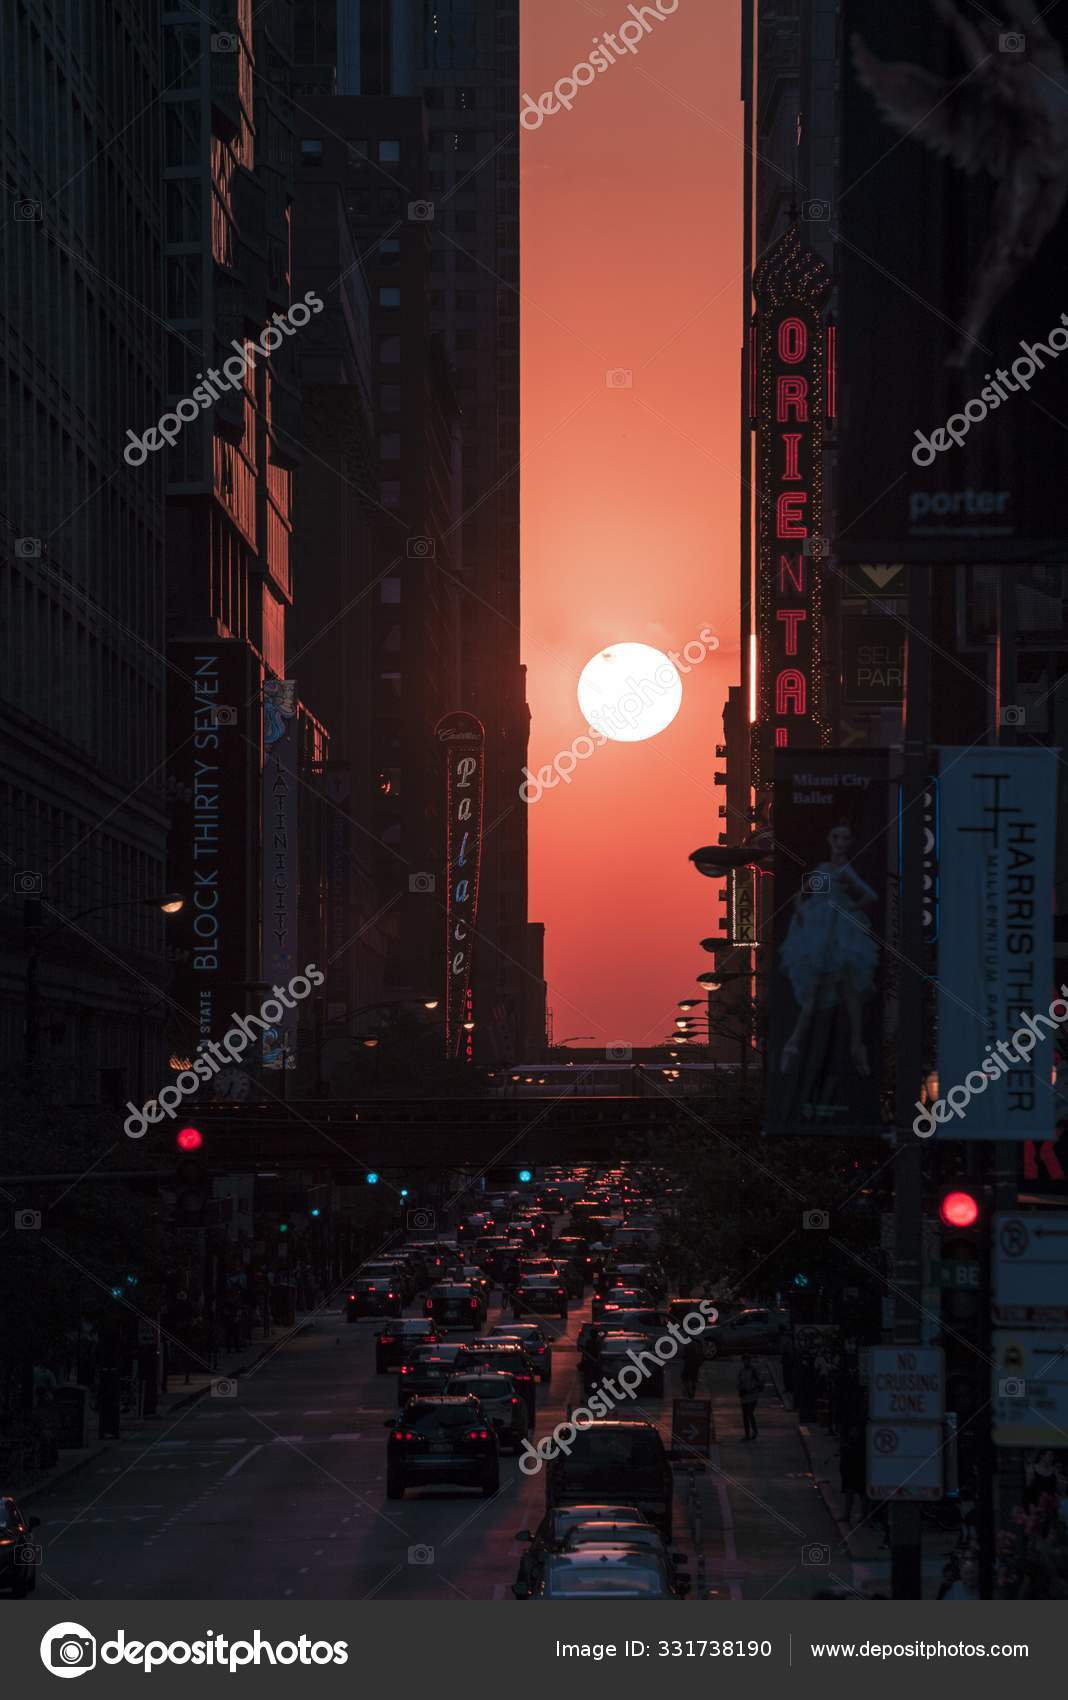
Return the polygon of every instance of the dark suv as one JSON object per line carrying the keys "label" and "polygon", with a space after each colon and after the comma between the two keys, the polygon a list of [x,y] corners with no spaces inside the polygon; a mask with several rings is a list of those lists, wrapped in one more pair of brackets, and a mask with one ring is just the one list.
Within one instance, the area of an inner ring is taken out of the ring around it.
{"label": "dark suv", "polygon": [[438,1329],[431,1318],[409,1318],[399,1317],[381,1328],[376,1335],[376,1372],[382,1374],[400,1365],[411,1352],[419,1347],[436,1345],[444,1331]]}
{"label": "dark suv", "polygon": [[464,1375],[480,1370],[506,1373],[512,1376],[518,1392],[525,1398],[530,1424],[534,1425],[536,1401],[536,1369],[530,1357],[522,1346],[505,1340],[488,1339],[474,1341],[462,1347],[456,1356],[455,1374]]}
{"label": "dark suv", "polygon": [[499,1488],[499,1458],[497,1437],[478,1400],[472,1396],[424,1396],[410,1400],[398,1417],[386,1424],[389,1429],[386,1494],[389,1499],[401,1499],[408,1487],[448,1484],[479,1488],[484,1498],[493,1495]]}
{"label": "dark suv", "polygon": [[673,1512],[673,1481],[671,1467],[658,1431],[650,1422],[606,1420],[592,1422],[575,1436],[568,1455],[560,1455],[550,1461],[546,1472],[546,1511],[568,1503],[610,1501],[631,1504],[671,1541]]}

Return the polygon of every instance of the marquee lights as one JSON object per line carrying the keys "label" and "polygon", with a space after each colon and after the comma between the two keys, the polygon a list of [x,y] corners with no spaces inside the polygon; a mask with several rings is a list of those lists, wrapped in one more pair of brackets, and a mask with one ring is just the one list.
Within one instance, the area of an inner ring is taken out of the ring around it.
{"label": "marquee lights", "polygon": [[823,706],[822,607],[821,537],[823,516],[822,461],[824,423],[832,400],[834,354],[823,328],[822,309],[831,288],[831,276],[817,255],[803,245],[796,225],[773,247],[756,268],[753,284],[758,310],[754,328],[757,445],[756,700],[755,780],[758,786],[770,782],[772,750],[824,743],[829,733]]}
{"label": "marquee lights", "polygon": [[472,1021],[471,977],[477,914],[479,877],[482,845],[485,736],[483,725],[469,713],[457,712],[443,717],[434,731],[446,757],[446,869],[447,875],[445,981],[445,1028],[447,1056],[474,1058],[470,1031],[463,1024]]}

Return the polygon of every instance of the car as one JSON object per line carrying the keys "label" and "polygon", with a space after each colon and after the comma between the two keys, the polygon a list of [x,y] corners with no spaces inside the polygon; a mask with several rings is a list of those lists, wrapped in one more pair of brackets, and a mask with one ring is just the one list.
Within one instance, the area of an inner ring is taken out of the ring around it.
{"label": "car", "polygon": [[477,1291],[471,1282],[440,1282],[429,1291],[424,1302],[424,1307],[428,1316],[441,1323],[476,1331],[481,1328],[485,1319],[485,1306],[482,1294]]}
{"label": "car", "polygon": [[594,1322],[602,1319],[608,1306],[618,1309],[636,1309],[650,1303],[648,1295],[639,1289],[617,1284],[603,1289],[595,1294],[592,1301],[591,1314]]}
{"label": "car", "polygon": [[455,1245],[440,1241],[413,1241],[404,1248],[407,1252],[415,1254],[421,1262],[425,1273],[421,1285],[427,1285],[442,1277],[447,1263],[456,1257],[457,1249]]}
{"label": "car", "polygon": [[640,1405],[649,1400],[663,1398],[665,1381],[663,1363],[657,1359],[648,1333],[608,1329],[600,1335],[599,1350],[587,1353],[581,1361],[585,1392],[587,1396],[606,1380],[618,1381],[619,1372],[628,1364],[640,1359],[643,1370],[643,1381],[634,1391],[634,1401]]}
{"label": "car", "polygon": [[457,1265],[455,1270],[442,1278],[462,1282],[467,1281],[473,1286],[477,1294],[483,1298],[484,1310],[489,1308],[494,1283],[489,1274],[476,1265]]}
{"label": "car", "polygon": [[546,1510],[571,1503],[591,1503],[599,1500],[633,1504],[670,1542],[673,1524],[673,1481],[670,1463],[656,1427],[650,1422],[597,1419],[576,1433],[568,1451],[549,1460],[546,1470]]}
{"label": "car", "polygon": [[494,1425],[502,1451],[507,1447],[517,1454],[529,1432],[529,1420],[526,1402],[511,1376],[503,1371],[484,1371],[451,1376],[443,1390],[448,1395],[472,1395],[478,1400],[485,1414]]}
{"label": "car", "polygon": [[536,1404],[536,1372],[533,1362],[521,1345],[501,1339],[484,1339],[462,1345],[456,1356],[456,1374],[467,1374],[481,1370],[499,1371],[511,1374],[518,1390],[526,1400],[530,1422],[533,1426]]}
{"label": "car", "polygon": [[667,1562],[662,1556],[641,1549],[624,1547],[584,1547],[576,1551],[549,1555],[529,1593],[512,1588],[516,1598],[585,1600],[592,1599],[667,1600],[680,1598]]}
{"label": "car", "polygon": [[712,1358],[743,1353],[778,1353],[789,1333],[790,1325],[788,1314],[781,1310],[752,1307],[742,1311],[726,1321],[711,1326],[701,1335],[706,1356]]}
{"label": "car", "polygon": [[377,1259],[366,1263],[360,1268],[359,1275],[361,1279],[374,1280],[387,1286],[393,1286],[399,1289],[404,1303],[408,1302],[414,1297],[416,1290],[416,1283],[413,1269],[403,1259],[399,1258]]}
{"label": "car", "polygon": [[466,1396],[429,1395],[410,1400],[398,1417],[386,1423],[388,1430],[386,1495],[388,1499],[402,1499],[409,1486],[452,1485],[480,1488],[483,1497],[491,1497],[499,1489],[499,1452],[496,1434],[476,1398]]}
{"label": "car", "polygon": [[24,1516],[13,1497],[0,1494],[0,1588],[8,1588],[14,1598],[22,1598],[36,1589],[38,1549],[32,1539],[32,1532],[41,1525],[38,1516]]}
{"label": "car", "polygon": [[613,1331],[639,1332],[656,1339],[666,1331],[666,1318],[665,1313],[653,1307],[629,1308],[606,1307],[603,1317],[604,1326]]}
{"label": "car", "polygon": [[566,1319],[568,1312],[568,1296],[560,1275],[556,1273],[552,1275],[522,1275],[512,1293],[512,1311],[514,1317],[536,1314],[555,1314],[562,1319]]}
{"label": "car", "polygon": [[524,1349],[537,1371],[539,1380],[544,1384],[552,1381],[552,1355],[553,1337],[544,1323],[537,1321],[521,1321],[497,1324],[487,1335],[486,1339],[503,1339],[519,1343]]}
{"label": "car", "polygon": [[667,1305],[667,1315],[669,1322],[673,1322],[681,1325],[686,1316],[695,1314],[702,1317],[705,1313],[700,1310],[701,1304],[708,1302],[695,1297],[691,1298],[676,1296],[670,1298]]}
{"label": "car", "polygon": [[404,1301],[400,1289],[380,1280],[361,1278],[352,1283],[346,1302],[346,1318],[349,1323],[369,1318],[377,1318],[385,1316],[401,1317]]}
{"label": "car", "polygon": [[455,1373],[455,1349],[448,1356],[448,1347],[427,1346],[415,1348],[406,1361],[400,1364],[397,1385],[398,1399],[401,1406],[409,1398],[443,1391],[445,1382]]}
{"label": "car", "polygon": [[609,1503],[561,1505],[547,1510],[534,1531],[524,1528],[517,1533],[514,1539],[527,1544],[520,1558],[516,1581],[518,1585],[529,1585],[532,1575],[548,1553],[561,1551],[571,1529],[593,1519],[624,1522],[629,1525],[642,1524],[654,1528],[635,1506]]}
{"label": "car", "polygon": [[377,1332],[375,1354],[376,1373],[382,1374],[399,1366],[403,1361],[407,1353],[418,1347],[436,1346],[440,1338],[438,1329],[432,1319],[398,1317]]}

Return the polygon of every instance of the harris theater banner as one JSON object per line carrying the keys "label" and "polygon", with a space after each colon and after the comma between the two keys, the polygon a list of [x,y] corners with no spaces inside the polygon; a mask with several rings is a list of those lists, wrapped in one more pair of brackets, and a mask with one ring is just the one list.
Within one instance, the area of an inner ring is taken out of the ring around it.
{"label": "harris theater banner", "polygon": [[1007,3],[992,7],[931,1],[843,0],[841,24],[841,132],[838,187],[833,208],[843,329],[840,366],[841,418],[836,555],[841,563],[1029,563],[1064,560],[1060,483],[1045,474],[1068,419],[1068,135],[1063,114],[1068,74],[1068,8]]}
{"label": "harris theater banner", "polygon": [[884,942],[887,936],[891,823],[888,751],[827,750],[780,752],[775,768],[775,906],[769,1049],[767,1132],[782,1134],[882,1134],[881,1083],[884,1028]]}
{"label": "harris theater banner", "polygon": [[1060,1033],[1068,1034],[1068,1007],[1053,982],[1053,896],[1058,753],[1050,748],[942,748],[940,755],[941,911],[938,956],[938,1069],[940,1100],[933,1115],[918,1102],[914,1130],[921,1137],[985,1140],[1049,1140],[1055,1129],[1053,1066]]}
{"label": "harris theater banner", "polygon": [[436,736],[444,752],[446,791],[446,918],[445,1009],[446,1053],[450,1058],[466,1055],[468,1035],[463,1025],[471,1016],[471,980],[477,917],[479,875],[482,848],[485,753],[485,734],[482,724],[469,713],[457,712],[444,717],[436,727]]}

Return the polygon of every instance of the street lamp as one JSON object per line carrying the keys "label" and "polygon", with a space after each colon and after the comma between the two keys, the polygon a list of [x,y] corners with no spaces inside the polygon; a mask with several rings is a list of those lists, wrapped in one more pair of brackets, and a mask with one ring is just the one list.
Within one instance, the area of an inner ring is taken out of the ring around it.
{"label": "street lamp", "polygon": [[175,891],[142,898],[122,900],[86,907],[69,916],[61,916],[47,928],[41,925],[42,898],[25,898],[23,906],[23,917],[28,936],[24,1002],[25,1011],[24,1060],[28,1064],[38,1061],[40,1024],[39,965],[41,946],[65,928],[91,916],[123,909],[144,907],[155,908],[167,915],[177,914],[184,907],[185,897]]}
{"label": "street lamp", "polygon": [[688,859],[693,863],[700,874],[710,878],[721,878],[742,867],[755,866],[770,869],[772,865],[772,836],[766,831],[758,834],[744,846],[704,846],[691,853]]}

